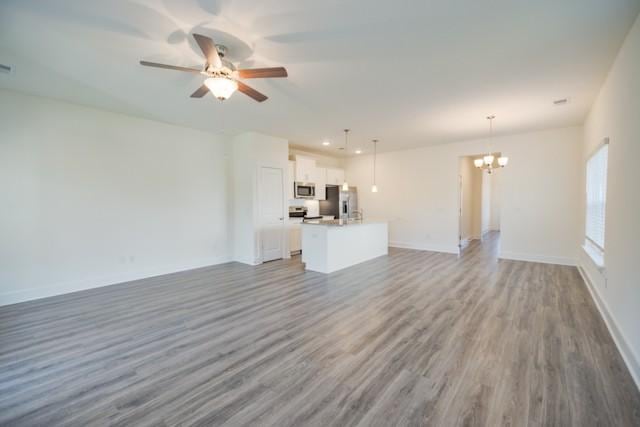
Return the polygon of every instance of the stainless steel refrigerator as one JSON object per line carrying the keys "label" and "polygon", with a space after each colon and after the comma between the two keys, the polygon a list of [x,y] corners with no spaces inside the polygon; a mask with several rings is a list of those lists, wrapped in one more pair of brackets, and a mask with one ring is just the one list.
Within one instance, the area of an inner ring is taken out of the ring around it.
{"label": "stainless steel refrigerator", "polygon": [[349,191],[342,191],[341,186],[327,185],[326,188],[326,200],[319,202],[319,211],[320,215],[330,215],[335,217],[335,219],[352,219],[357,217],[358,213],[358,208],[357,187],[349,187]]}

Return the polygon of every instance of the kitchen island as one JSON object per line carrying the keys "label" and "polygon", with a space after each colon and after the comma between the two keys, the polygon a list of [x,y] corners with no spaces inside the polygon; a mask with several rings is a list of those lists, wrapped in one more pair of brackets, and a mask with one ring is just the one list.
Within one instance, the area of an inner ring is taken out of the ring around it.
{"label": "kitchen island", "polygon": [[388,254],[388,223],[383,221],[339,220],[304,221],[302,225],[302,260],[305,265],[304,269],[324,273],[329,273],[384,255]]}

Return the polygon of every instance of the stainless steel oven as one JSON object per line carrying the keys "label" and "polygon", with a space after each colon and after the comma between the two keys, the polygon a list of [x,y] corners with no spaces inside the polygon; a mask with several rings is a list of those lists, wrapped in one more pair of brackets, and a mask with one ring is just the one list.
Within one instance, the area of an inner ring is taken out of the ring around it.
{"label": "stainless steel oven", "polygon": [[314,199],[315,195],[315,183],[295,182],[294,185],[294,198],[299,199]]}

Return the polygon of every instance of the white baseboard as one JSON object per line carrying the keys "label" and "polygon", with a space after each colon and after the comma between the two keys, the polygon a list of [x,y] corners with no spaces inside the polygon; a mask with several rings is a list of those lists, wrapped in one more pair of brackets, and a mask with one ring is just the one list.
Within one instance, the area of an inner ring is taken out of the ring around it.
{"label": "white baseboard", "polygon": [[574,266],[578,265],[575,258],[542,255],[525,253],[521,253],[506,251],[501,251],[498,257],[502,259],[524,261],[542,263]]}
{"label": "white baseboard", "polygon": [[237,257],[232,259],[233,262],[238,262],[240,263],[249,265],[254,266],[261,264],[261,261],[257,260],[253,260],[249,258],[239,257]]}
{"label": "white baseboard", "polygon": [[616,321],[604,300],[601,296],[599,290],[590,276],[587,269],[580,266],[577,267],[603,320],[619,351],[638,389],[640,390],[640,359],[633,351],[623,333],[618,326]]}
{"label": "white baseboard", "polygon": [[112,274],[64,282],[3,293],[0,293],[0,306],[18,303],[90,289],[157,276],[167,274],[225,263],[231,260],[227,257],[211,257],[196,260],[186,263],[171,265],[165,264],[134,271],[130,271],[116,274]]}
{"label": "white baseboard", "polygon": [[402,242],[392,241],[388,243],[389,247],[409,249],[438,252],[449,253],[459,255],[459,247],[454,245],[454,246],[431,244],[418,244],[407,242]]}

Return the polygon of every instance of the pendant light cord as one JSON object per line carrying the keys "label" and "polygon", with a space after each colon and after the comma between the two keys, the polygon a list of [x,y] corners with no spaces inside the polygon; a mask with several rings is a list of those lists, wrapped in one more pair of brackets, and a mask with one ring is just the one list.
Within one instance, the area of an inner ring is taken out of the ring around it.
{"label": "pendant light cord", "polygon": [[491,152],[492,148],[493,133],[492,128],[493,116],[490,120],[490,136],[489,143],[490,153],[488,154],[492,155],[493,153]]}
{"label": "pendant light cord", "polygon": [[[347,154],[348,140],[348,131],[349,133],[350,129],[344,129],[345,137],[345,145],[344,150],[346,155]],[[345,167],[344,178],[344,182],[347,182],[346,177],[346,169]]]}
{"label": "pendant light cord", "polygon": [[377,146],[378,140],[376,139],[373,140],[374,146],[374,150],[373,169],[373,183],[375,186],[376,182],[376,170],[377,150]]}
{"label": "pendant light cord", "polygon": [[348,145],[348,140],[347,136],[349,131],[349,129],[344,129],[345,137],[345,146],[344,148],[346,153]]}
{"label": "pendant light cord", "polygon": [[491,145],[493,137],[492,128],[492,124],[493,120],[495,117],[495,115],[486,116],[489,121],[490,127],[489,141],[488,146],[489,150],[488,155],[493,155],[492,151],[492,145]]}

